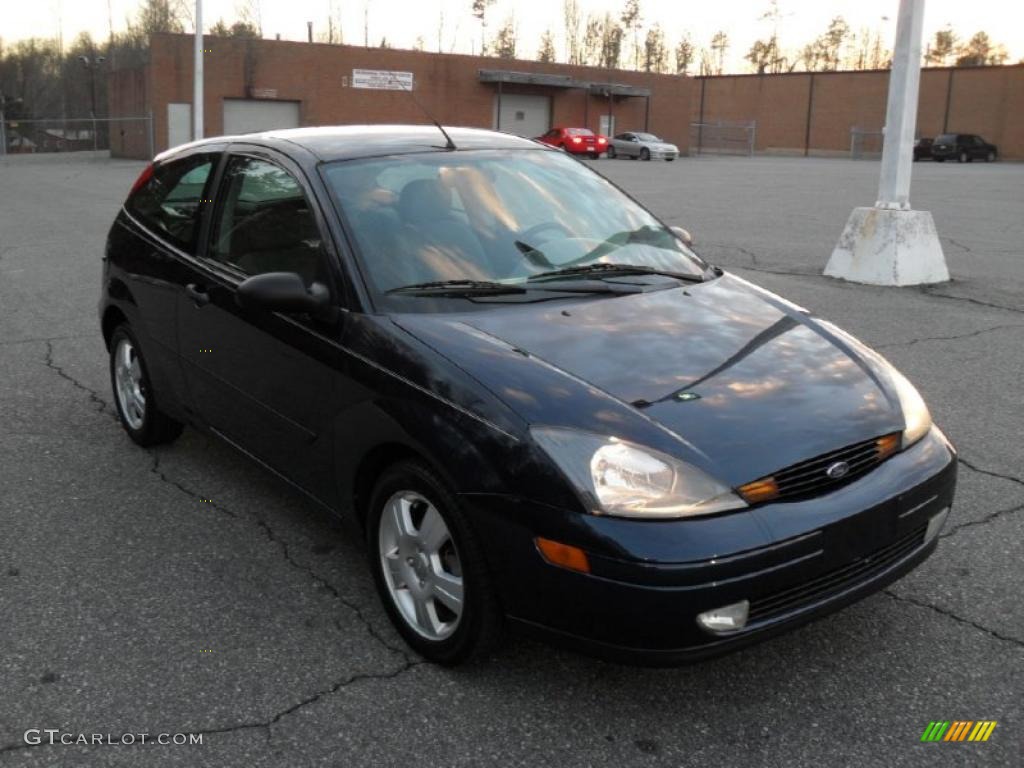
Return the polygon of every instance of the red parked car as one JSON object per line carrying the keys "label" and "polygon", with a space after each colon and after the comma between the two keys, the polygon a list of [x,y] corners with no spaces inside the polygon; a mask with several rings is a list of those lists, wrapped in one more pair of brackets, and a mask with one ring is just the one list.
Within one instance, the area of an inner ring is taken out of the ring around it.
{"label": "red parked car", "polygon": [[598,157],[608,149],[608,139],[602,135],[595,135],[590,129],[584,128],[562,127],[554,127],[542,136],[536,137],[538,141],[555,147],[559,147],[572,154],[585,154],[594,159]]}

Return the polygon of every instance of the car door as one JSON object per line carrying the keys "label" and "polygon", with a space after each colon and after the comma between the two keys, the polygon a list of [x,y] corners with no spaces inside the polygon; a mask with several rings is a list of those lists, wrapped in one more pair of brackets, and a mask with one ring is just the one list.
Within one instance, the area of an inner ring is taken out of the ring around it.
{"label": "car door", "polygon": [[333,503],[332,452],[336,402],[341,311],[331,318],[241,308],[236,298],[239,284],[250,276],[270,272],[296,272],[308,286],[318,282],[329,289],[336,304],[340,285],[333,251],[321,212],[300,168],[279,154],[263,148],[233,145],[224,160],[203,236],[204,247],[192,267],[178,310],[179,351],[193,413],[209,428],[263,462],[326,504]]}
{"label": "car door", "polygon": [[971,142],[971,151],[973,159],[987,160],[988,148],[987,143],[980,137],[976,135],[970,136]]}
{"label": "car door", "polygon": [[177,414],[177,406],[185,400],[185,390],[177,355],[176,311],[178,301],[184,285],[184,261],[193,256],[197,247],[204,203],[224,146],[206,144],[150,165],[136,183],[111,231],[108,251],[127,279],[126,296],[137,314],[132,319],[146,358],[154,388],[165,393],[167,412]]}

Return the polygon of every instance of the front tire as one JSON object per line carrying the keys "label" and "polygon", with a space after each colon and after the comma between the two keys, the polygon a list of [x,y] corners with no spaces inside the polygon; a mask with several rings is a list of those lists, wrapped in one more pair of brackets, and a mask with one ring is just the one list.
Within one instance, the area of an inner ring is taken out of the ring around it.
{"label": "front tire", "polygon": [[996,160],[996,152],[989,150],[986,156],[986,162],[992,163]]}
{"label": "front tire", "polygon": [[651,159],[650,151],[645,147],[641,149],[640,156],[641,160],[648,161]]}
{"label": "front tire", "polygon": [[607,159],[611,160],[616,158],[616,151],[614,147],[609,145],[606,152]]}
{"label": "front tire", "polygon": [[502,617],[482,551],[457,498],[429,468],[417,461],[402,461],[387,469],[378,481],[371,498],[367,530],[370,567],[382,601],[391,621],[408,645],[425,658],[441,665],[454,665],[490,652],[501,639]]}
{"label": "front tire", "polygon": [[132,440],[143,448],[174,441],[182,432],[183,424],[165,414],[159,409],[151,383],[147,366],[136,338],[129,325],[125,322],[116,328],[110,337],[110,373],[115,405],[119,421]]}
{"label": "front tire", "polygon": [[966,151],[961,151],[958,157],[958,163],[965,163],[969,162],[970,158]]}

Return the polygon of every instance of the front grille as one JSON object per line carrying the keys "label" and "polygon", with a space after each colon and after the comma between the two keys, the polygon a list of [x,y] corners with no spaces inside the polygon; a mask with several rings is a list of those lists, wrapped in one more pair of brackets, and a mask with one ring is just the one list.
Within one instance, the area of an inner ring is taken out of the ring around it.
{"label": "front grille", "polygon": [[860,582],[866,581],[900,560],[923,544],[927,526],[922,527],[884,547],[839,568],[826,573],[812,580],[762,598],[752,601],[749,611],[748,624],[773,618],[819,601],[833,594],[840,592]]}
{"label": "front grille", "polygon": [[[816,496],[849,483],[864,475],[895,452],[899,444],[899,434],[893,434],[860,442],[781,469],[772,475],[746,484],[738,489],[741,495],[750,503],[780,500],[795,500]],[[846,465],[845,473],[838,476],[829,476],[829,468],[841,463]]]}

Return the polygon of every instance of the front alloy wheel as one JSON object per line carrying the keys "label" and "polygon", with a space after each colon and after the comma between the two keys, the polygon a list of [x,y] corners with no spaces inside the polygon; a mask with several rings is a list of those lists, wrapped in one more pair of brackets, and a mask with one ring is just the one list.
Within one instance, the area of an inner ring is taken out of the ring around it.
{"label": "front alloy wheel", "polygon": [[463,610],[463,583],[461,562],[449,529],[433,504],[416,491],[398,491],[386,502],[379,529],[378,543],[382,570],[389,595],[407,625],[428,640],[444,640],[457,629]]}
{"label": "front alloy wheel", "polygon": [[428,466],[416,460],[400,461],[383,472],[370,499],[367,522],[368,555],[375,582],[388,615],[405,641],[423,657],[440,664],[452,665],[488,653],[501,638],[502,615],[491,581],[484,555],[461,502]]}

